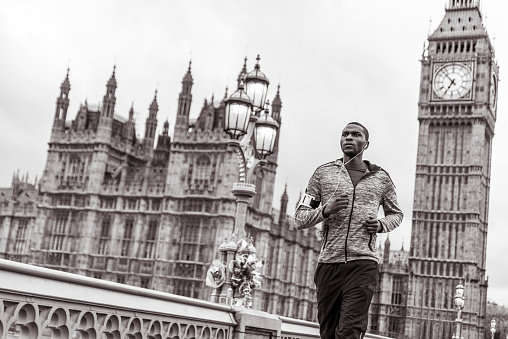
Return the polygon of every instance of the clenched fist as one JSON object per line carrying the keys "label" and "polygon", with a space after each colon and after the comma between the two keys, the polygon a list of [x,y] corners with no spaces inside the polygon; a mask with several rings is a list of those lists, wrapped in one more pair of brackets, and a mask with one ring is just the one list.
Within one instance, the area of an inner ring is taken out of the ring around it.
{"label": "clenched fist", "polygon": [[364,221],[363,225],[365,226],[368,233],[370,234],[374,234],[380,231],[381,231],[382,227],[380,221],[372,217],[371,216],[368,220]]}
{"label": "clenched fist", "polygon": [[348,196],[347,194],[343,194],[343,195],[338,196],[330,200],[329,203],[325,205],[323,212],[323,216],[326,218],[330,216],[330,215],[338,212],[343,209],[347,207],[349,202]]}

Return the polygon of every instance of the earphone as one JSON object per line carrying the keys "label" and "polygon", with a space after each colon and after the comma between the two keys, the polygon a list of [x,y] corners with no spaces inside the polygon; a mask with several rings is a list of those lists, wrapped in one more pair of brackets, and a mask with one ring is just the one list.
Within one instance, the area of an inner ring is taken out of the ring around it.
{"label": "earphone", "polygon": [[[345,167],[348,164],[354,159],[365,151],[368,147],[368,141],[363,147],[363,149],[358,153],[346,162],[345,163],[343,162],[339,170],[338,175],[338,181],[334,191],[333,192],[325,204],[321,205],[324,206],[330,202],[330,201],[335,195],[337,191],[340,186],[341,179],[341,175],[342,171]],[[298,209],[301,205],[308,206],[303,202],[309,197],[306,193],[297,208]],[[304,221],[304,219],[297,218],[295,215],[294,218],[295,219],[299,221]],[[312,209],[306,209],[304,210],[307,214]]]}
{"label": "earphone", "polygon": [[329,202],[334,196],[340,186],[340,176],[342,171],[345,167],[348,164],[359,155],[363,153],[366,149],[368,146],[368,144],[366,143],[361,151],[354,156],[346,162],[342,164],[339,171],[339,175],[337,185],[334,191],[331,195],[327,202],[324,204],[323,205],[323,206],[329,203]]}

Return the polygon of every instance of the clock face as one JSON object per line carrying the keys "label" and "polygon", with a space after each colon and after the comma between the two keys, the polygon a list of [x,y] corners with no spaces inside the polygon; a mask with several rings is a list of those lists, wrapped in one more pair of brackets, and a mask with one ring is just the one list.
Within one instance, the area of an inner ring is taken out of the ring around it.
{"label": "clock face", "polygon": [[489,102],[492,109],[494,109],[496,108],[497,98],[497,80],[495,74],[492,74],[491,78],[490,87],[490,91]]}
{"label": "clock face", "polygon": [[455,100],[463,98],[471,91],[472,85],[472,74],[469,68],[465,64],[459,63],[449,63],[451,64],[446,64],[440,68],[435,72],[433,84],[433,89],[438,98],[449,100]]}

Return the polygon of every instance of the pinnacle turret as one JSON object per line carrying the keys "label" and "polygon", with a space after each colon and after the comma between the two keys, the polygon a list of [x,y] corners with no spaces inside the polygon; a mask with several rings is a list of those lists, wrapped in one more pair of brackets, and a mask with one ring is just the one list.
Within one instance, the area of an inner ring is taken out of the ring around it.
{"label": "pinnacle turret", "polygon": [[239,74],[237,78],[237,87],[240,87],[240,84],[244,78],[247,73],[247,57],[245,57],[244,60],[244,64],[242,69]]}
{"label": "pinnacle turret", "polygon": [[188,69],[182,81],[182,90],[179,96],[178,102],[177,117],[176,122],[175,129],[186,130],[188,129],[190,109],[192,101],[192,96],[191,89],[192,91],[193,80],[191,72],[191,66],[192,62],[190,60],[189,64]]}
{"label": "pinnacle turret", "polygon": [[384,257],[383,259],[384,263],[389,263],[390,249],[390,245],[389,234],[387,234],[387,237],[384,246]]}
{"label": "pinnacle turret", "polygon": [[149,115],[146,121],[145,130],[145,135],[144,142],[146,146],[150,148],[153,147],[157,125],[157,114],[158,110],[157,97],[157,91],[156,89],[153,101],[149,107]]}
{"label": "pinnacle turret", "polygon": [[64,126],[66,118],[68,108],[69,104],[69,98],[68,98],[71,86],[69,80],[69,69],[68,67],[66,77],[62,83],[60,87],[60,94],[57,100],[54,126]]}
{"label": "pinnacle turret", "polygon": [[280,112],[281,114],[282,103],[280,97],[280,84],[279,84],[275,98],[273,99],[272,106],[272,116],[280,125],[281,121],[281,117]]}
{"label": "pinnacle turret", "polygon": [[113,69],[113,72],[106,86],[107,88],[106,94],[104,96],[103,101],[103,105],[102,116],[108,118],[113,118],[116,99],[115,94],[117,86],[117,83],[115,75],[116,69],[116,64]]}
{"label": "pinnacle turret", "polygon": [[282,224],[285,219],[286,219],[287,213],[288,196],[287,191],[287,184],[286,182],[284,191],[281,197],[281,204],[279,216],[279,225]]}
{"label": "pinnacle turret", "polygon": [[68,68],[67,67],[67,72],[66,77],[62,83],[60,89],[61,87],[61,91],[64,92],[69,93],[70,89],[69,74],[70,69]]}
{"label": "pinnacle turret", "polygon": [[116,69],[116,65],[114,65],[113,72],[107,84],[107,87],[111,87],[116,89],[117,85],[117,83],[115,75]]}
{"label": "pinnacle turret", "polygon": [[157,117],[151,114],[156,114],[158,111],[157,94],[158,91],[156,89],[155,93],[154,98],[149,108],[150,116],[150,117],[155,118]]}
{"label": "pinnacle turret", "polygon": [[169,122],[170,121],[166,120],[163,126],[163,135],[168,136],[169,134]]}
{"label": "pinnacle turret", "polygon": [[189,64],[187,72],[184,77],[182,81],[182,84],[191,84],[192,87],[193,82],[193,78],[191,73],[191,69],[192,61],[189,61]]}

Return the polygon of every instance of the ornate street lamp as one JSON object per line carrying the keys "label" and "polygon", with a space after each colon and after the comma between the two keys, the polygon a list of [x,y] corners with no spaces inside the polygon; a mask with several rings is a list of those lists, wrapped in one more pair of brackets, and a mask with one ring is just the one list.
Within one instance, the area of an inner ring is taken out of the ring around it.
{"label": "ornate street lamp", "polygon": [[[254,136],[255,140],[256,150],[262,159],[265,159],[269,155],[273,153],[277,132],[279,126],[277,122],[270,116],[268,108],[267,108],[266,108],[264,112],[255,123],[255,129]],[[269,107],[269,101],[267,101],[265,106]]]}
{"label": "ornate street lamp", "polygon": [[251,239],[246,239],[245,225],[249,200],[256,194],[255,187],[251,182],[251,178],[257,165],[267,164],[266,157],[273,153],[279,125],[271,116],[268,108],[270,103],[265,101],[269,83],[268,79],[260,70],[258,54],[256,66],[253,71],[245,75],[245,86],[242,78],[237,90],[226,100],[225,115],[225,131],[230,135],[229,145],[234,147],[239,161],[239,181],[233,184],[232,192],[236,198],[236,209],[234,229],[229,241],[225,241],[219,248],[221,259],[214,261],[207,275],[207,285],[215,288],[211,295],[211,302],[233,304],[235,293],[242,298],[236,299],[236,305],[250,308],[252,303],[251,290],[259,285],[260,274],[256,269],[261,267],[261,263],[256,256],[256,250]]}
{"label": "ornate street lamp", "polygon": [[265,74],[261,72],[259,62],[260,58],[259,54],[256,59],[257,61],[254,70],[246,74],[245,78],[247,95],[252,99],[252,103],[255,109],[256,114],[263,110],[268,90],[269,81]]}
{"label": "ornate street lamp", "polygon": [[493,318],[491,321],[490,331],[491,333],[491,338],[493,339],[496,332],[496,320]]}
{"label": "ornate street lamp", "polygon": [[252,103],[250,98],[244,90],[244,85],[242,79],[237,91],[232,94],[226,101],[225,118],[225,130],[233,139],[237,139],[247,133],[252,109]]}
{"label": "ornate street lamp", "polygon": [[458,285],[456,287],[456,292],[454,298],[454,302],[457,309],[456,327],[456,331],[455,335],[452,336],[452,339],[463,339],[461,333],[462,321],[461,316],[461,312],[464,306],[464,286],[462,285],[462,281],[460,281]]}

